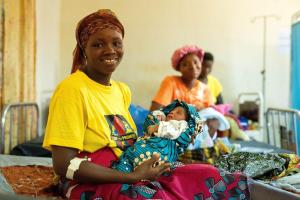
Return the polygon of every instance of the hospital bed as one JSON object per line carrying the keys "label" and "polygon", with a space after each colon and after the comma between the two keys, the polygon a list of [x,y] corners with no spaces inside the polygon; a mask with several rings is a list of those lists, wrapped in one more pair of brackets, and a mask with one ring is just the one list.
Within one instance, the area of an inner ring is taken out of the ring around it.
{"label": "hospital bed", "polygon": [[28,102],[24,103],[14,103],[5,105],[2,112],[1,117],[1,129],[0,154],[7,154],[13,147],[17,145],[31,140],[38,137],[39,125],[39,109],[37,103],[33,102]]}
{"label": "hospital bed", "polygon": [[266,114],[266,116],[267,140],[269,144],[277,147],[289,150],[297,154],[298,155],[300,155],[300,153],[297,140],[298,141],[300,141],[299,130],[300,132],[300,111],[295,109],[270,108],[268,108]]}
{"label": "hospital bed", "polygon": [[[239,94],[238,99],[239,110],[238,112],[240,116],[245,117],[257,123],[257,128],[250,130],[245,130],[246,134],[251,138],[257,141],[259,141],[257,146],[261,146],[263,143],[271,145],[275,147],[288,150],[296,154],[300,155],[300,151],[298,147],[297,141],[300,141],[300,136],[298,133],[300,130],[300,111],[295,109],[270,107],[265,110],[264,105],[262,94],[253,92],[255,93],[243,93]],[[271,146],[266,145],[267,148]]]}
{"label": "hospital bed", "polygon": [[[38,107],[36,103],[18,103],[16,104],[10,104],[5,107],[2,113],[1,120],[1,138],[0,147],[1,151],[0,158],[0,167],[7,166],[11,166],[20,165],[22,166],[33,165],[52,166],[52,162],[51,158],[35,157],[16,156],[10,155],[5,155],[16,145],[23,139],[25,141],[38,138],[38,122],[39,116],[38,111]],[[254,199],[300,199],[300,197],[292,193],[255,181],[254,181],[250,188],[251,194]],[[253,142],[238,142],[243,147],[258,147],[258,143],[260,145],[259,148],[270,149],[274,152],[287,151],[277,147],[275,147],[269,144]],[[12,189],[2,174],[0,172],[0,193],[8,193],[12,194],[14,193]],[[17,136],[19,138],[13,142],[9,140],[13,140],[13,136]],[[270,123],[270,127],[274,124],[278,124],[271,121],[267,121]],[[23,128],[15,128],[14,125],[19,125]],[[40,139],[38,142],[41,147],[41,141]],[[24,132],[24,127],[28,128]],[[270,133],[271,133],[272,128],[270,128]],[[21,125],[23,123],[27,125]],[[5,139],[8,140],[5,143]],[[266,198],[266,193],[268,195]]]}
{"label": "hospital bed", "polygon": [[[16,146],[30,142],[39,139],[38,135],[39,127],[39,109],[37,103],[33,102],[26,102],[24,103],[14,103],[5,105],[2,111],[1,117],[0,128],[1,132],[0,149],[0,167],[21,166],[43,166],[52,167],[52,159],[50,158],[31,157],[19,156],[8,155]],[[12,187],[5,178],[2,172],[0,172],[0,199],[28,199],[23,196],[18,197],[14,195],[14,192]],[[32,151],[41,151],[41,145],[36,145],[37,149],[32,149]]]}

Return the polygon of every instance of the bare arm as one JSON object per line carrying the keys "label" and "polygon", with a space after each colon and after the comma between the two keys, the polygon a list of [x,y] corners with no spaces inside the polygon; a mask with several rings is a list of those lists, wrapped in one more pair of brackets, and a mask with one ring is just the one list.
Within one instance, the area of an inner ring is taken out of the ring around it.
{"label": "bare arm", "polygon": [[[156,179],[164,172],[169,170],[169,164],[162,164],[154,168],[154,163],[158,161],[159,157],[158,155],[154,155],[151,159],[145,162],[137,168],[134,172],[130,173],[123,173],[119,171],[101,166],[87,161],[82,162],[79,169],[74,173],[74,179],[81,182],[92,183],[135,183],[143,179],[152,180]],[[73,159],[78,154],[78,150],[70,148],[58,146],[52,146],[52,155],[54,171],[59,175],[64,177],[65,175],[71,159]]]}
{"label": "bare arm", "polygon": [[154,101],[153,100],[150,108],[150,111],[159,110],[159,109],[164,107],[164,106]]}

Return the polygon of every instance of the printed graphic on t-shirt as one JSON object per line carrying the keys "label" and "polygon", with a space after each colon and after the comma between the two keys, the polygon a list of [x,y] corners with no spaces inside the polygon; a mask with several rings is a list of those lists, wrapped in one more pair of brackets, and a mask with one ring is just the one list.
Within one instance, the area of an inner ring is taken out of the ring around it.
{"label": "printed graphic on t-shirt", "polygon": [[123,150],[127,147],[133,145],[137,137],[137,136],[133,129],[124,117],[120,115],[105,115],[105,117],[109,125],[111,132],[111,139],[115,141],[117,145],[117,147]]}

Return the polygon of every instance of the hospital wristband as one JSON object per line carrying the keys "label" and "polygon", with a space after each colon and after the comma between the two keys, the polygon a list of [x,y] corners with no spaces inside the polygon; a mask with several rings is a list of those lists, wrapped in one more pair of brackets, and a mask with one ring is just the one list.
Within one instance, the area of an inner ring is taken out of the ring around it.
{"label": "hospital wristband", "polygon": [[90,158],[80,158],[76,157],[71,160],[66,173],[66,178],[73,180],[74,173],[79,169],[81,162],[86,161],[90,161]]}

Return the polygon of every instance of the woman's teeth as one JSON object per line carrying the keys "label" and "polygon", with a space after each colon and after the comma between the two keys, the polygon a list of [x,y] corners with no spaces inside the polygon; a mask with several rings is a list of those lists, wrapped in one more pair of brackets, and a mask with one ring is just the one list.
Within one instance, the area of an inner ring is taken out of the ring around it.
{"label": "woman's teeth", "polygon": [[118,61],[115,59],[105,59],[104,62],[108,64],[114,64]]}

